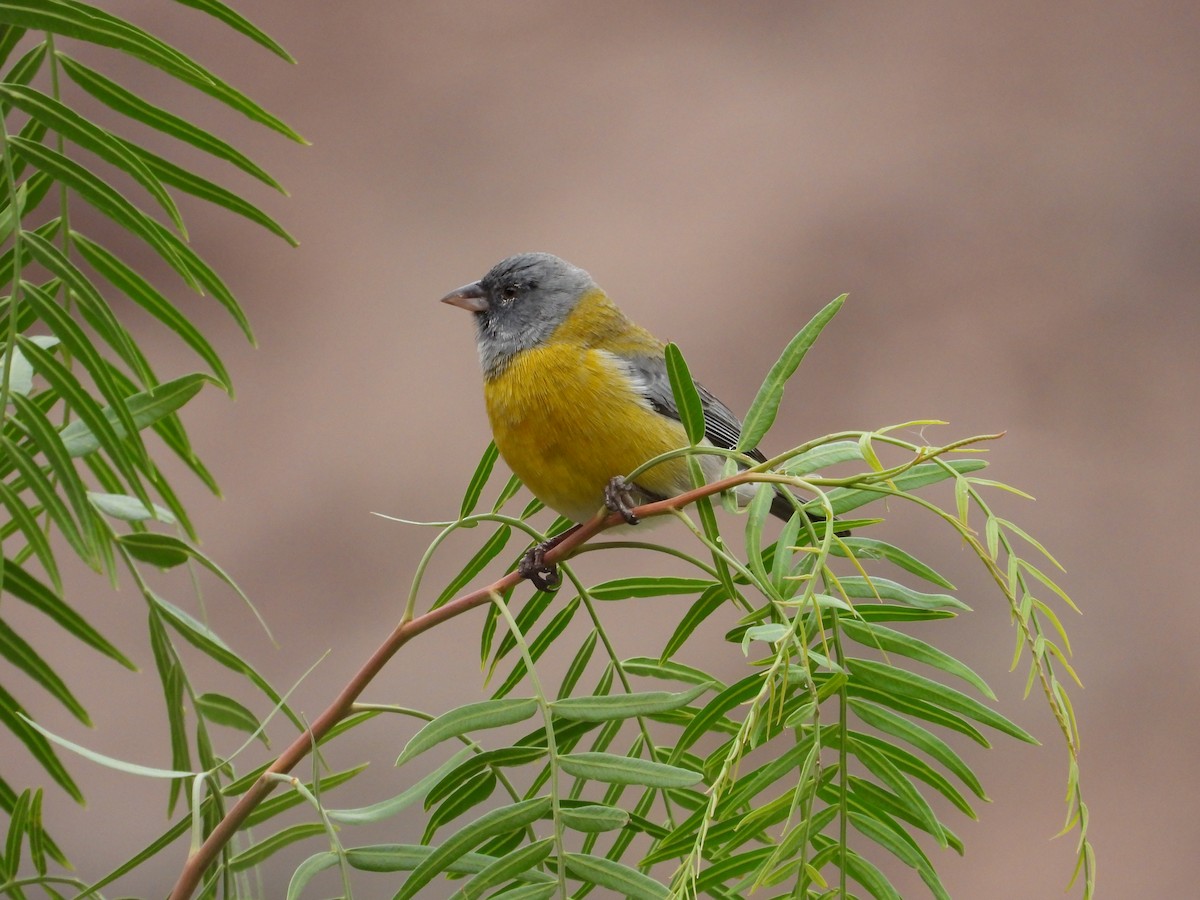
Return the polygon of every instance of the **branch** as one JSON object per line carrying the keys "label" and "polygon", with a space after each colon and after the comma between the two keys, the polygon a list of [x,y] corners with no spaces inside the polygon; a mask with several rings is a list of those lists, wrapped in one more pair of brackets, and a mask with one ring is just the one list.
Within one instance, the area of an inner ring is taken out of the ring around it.
{"label": "branch", "polygon": [[[485,603],[496,593],[502,593],[520,582],[522,576],[513,572],[487,586],[463,595],[420,616],[402,621],[345,686],[333,702],[279,756],[229,810],[203,843],[186,861],[168,900],[188,900],[193,894],[203,874],[253,811],[278,782],[270,776],[288,773],[351,711],[355,701],[401,647],[414,637],[439,624]],[[637,507],[634,512],[640,518],[663,515],[686,506],[704,497],[720,493],[741,484],[765,480],[762,473],[742,472],[676,496]],[[565,560],[580,546],[607,529],[626,523],[618,512],[598,515],[571,532],[558,544],[545,553],[545,563],[551,564]]]}
{"label": "branch", "polygon": [[[270,776],[288,773],[350,712],[355,701],[398,650],[412,638],[445,621],[485,603],[495,594],[507,590],[520,582],[521,576],[513,572],[485,587],[466,594],[420,616],[402,621],[345,686],[333,702],[279,756],[229,810],[198,849],[188,857],[168,900],[190,900],[203,874],[253,811],[278,782]],[[703,497],[717,494],[743,483],[764,480],[762,473],[743,472],[667,499],[638,506],[633,512],[640,518],[662,515],[684,507]],[[599,514],[580,526],[545,554],[545,563],[550,564],[565,560],[580,546],[607,529],[625,523],[620,513]]]}

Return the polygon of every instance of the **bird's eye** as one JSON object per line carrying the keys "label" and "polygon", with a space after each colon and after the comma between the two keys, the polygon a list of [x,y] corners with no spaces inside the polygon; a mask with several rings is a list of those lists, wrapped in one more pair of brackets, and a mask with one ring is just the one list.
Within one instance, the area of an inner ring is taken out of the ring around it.
{"label": "bird's eye", "polygon": [[519,289],[518,285],[510,283],[504,286],[501,291],[502,300],[506,304],[510,303],[516,299]]}

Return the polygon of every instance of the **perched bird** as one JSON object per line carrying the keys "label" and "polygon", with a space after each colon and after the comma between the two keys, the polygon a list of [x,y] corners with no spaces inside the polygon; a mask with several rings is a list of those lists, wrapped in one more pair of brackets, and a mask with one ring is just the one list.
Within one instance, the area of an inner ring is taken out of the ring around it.
{"label": "perched bird", "polygon": [[[496,446],[509,467],[542,503],[578,524],[590,519],[605,505],[633,523],[632,507],[677,495],[694,487],[682,457],[652,467],[630,484],[622,477],[656,455],[690,445],[669,383],[663,343],[627,318],[585,271],[549,253],[523,253],[498,262],[482,279],[452,291],[441,300],[474,313],[486,404]],[[704,411],[706,440],[716,447],[734,449],[742,431],[738,417],[710,392],[697,383]],[[549,543],[533,550],[522,564],[521,573],[543,588],[556,573],[541,562]],[[704,454],[697,457],[708,481],[720,477],[722,457]],[[796,511],[793,501],[781,491],[773,499],[772,512],[786,520]],[[759,462],[766,459],[758,450],[746,454]],[[744,485],[747,497],[755,486]]]}

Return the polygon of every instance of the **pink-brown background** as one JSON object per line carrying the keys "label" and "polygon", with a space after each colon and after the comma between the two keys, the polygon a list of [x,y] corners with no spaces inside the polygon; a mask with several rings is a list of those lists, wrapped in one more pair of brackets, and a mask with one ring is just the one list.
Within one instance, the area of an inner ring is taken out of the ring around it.
{"label": "pink-brown background", "polygon": [[[435,300],[513,251],[549,249],[587,268],[640,323],[684,348],[695,374],[735,409],[744,409],[784,341],[836,293],[852,295],[788,391],[771,450],[840,429],[873,428],[919,418],[949,419],[929,440],[1007,429],[992,451],[993,476],[1030,490],[1038,502],[1003,507],[1056,553],[1084,617],[1064,613],[1086,689],[1073,692],[1103,898],[1192,896],[1197,841],[1197,606],[1194,586],[1200,245],[1200,7],[1190,3],[827,4],[242,2],[241,9],[300,60],[292,68],[180,6],[129,0],[110,7],[160,34],[260,100],[313,142],[307,150],[169,89],[138,64],[108,57],[104,70],[226,136],[280,178],[293,195],[285,202],[230,176],[302,241],[294,251],[239,220],[187,206],[194,243],[226,277],[253,321],[261,346],[249,349],[211,301],[174,294],[215,335],[236,379],[236,402],[211,391],[187,411],[194,439],[226,494],[219,503],[182,479],[208,550],[258,603],[280,643],[274,650],[225,590],[207,586],[212,624],[284,688],[328,649],[331,653],[294,696],[312,717],[391,627],[428,534],[373,517],[371,511],[423,519],[451,518],[487,436],[469,320]],[[1066,757],[1040,696],[1021,702],[1023,674],[1007,672],[1014,635],[1001,600],[947,529],[910,515],[911,532],[891,535],[947,571],[974,609],[939,638],[992,682],[1004,710],[1045,742],[971,754],[994,803],[980,805],[981,822],[947,818],[967,844],[966,858],[932,850],[953,896],[978,900],[1059,897],[1071,871],[1073,837],[1050,840],[1062,823]],[[23,684],[20,693],[51,727],[100,750],[150,765],[169,765],[141,603],[128,584],[115,595],[80,575],[71,594],[144,668],[132,676],[49,633],[33,638],[62,667],[98,726],[85,731]],[[50,790],[49,821],[83,876],[98,876],[162,830],[163,787],[70,761],[90,797],[83,812]],[[484,695],[477,664],[478,613],[419,639],[390,665],[367,699],[440,710]],[[373,758],[371,789],[345,793],[345,805],[398,792],[405,782],[389,765],[412,727],[392,719],[332,754],[341,767]],[[666,634],[687,600],[604,608],[624,653],[655,652],[645,636]],[[122,884],[127,894],[163,895],[183,854],[183,847]],[[197,366],[168,336],[144,328],[163,377]],[[371,840],[415,840],[412,821],[401,817]],[[735,646],[714,644],[722,670],[734,678],[743,662]],[[201,688],[233,690],[234,681],[197,664]],[[282,896],[287,867],[270,868],[265,897]],[[925,892],[894,860],[889,869],[911,897]],[[621,572],[651,572],[653,561],[627,556]]]}

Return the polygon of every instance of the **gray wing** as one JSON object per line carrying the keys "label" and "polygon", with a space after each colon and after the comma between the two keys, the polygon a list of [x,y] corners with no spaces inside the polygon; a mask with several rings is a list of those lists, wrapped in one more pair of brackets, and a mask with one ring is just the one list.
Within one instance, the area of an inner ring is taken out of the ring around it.
{"label": "gray wing", "polygon": [[[680,420],[667,372],[665,357],[626,357],[621,360],[626,366],[630,376],[652,408],[663,415]],[[741,422],[731,410],[701,384],[695,383],[705,416],[705,435],[714,446],[734,450],[741,435]],[[782,487],[777,485],[771,504],[771,514],[787,522],[795,510],[793,497]],[[765,462],[766,456],[755,447],[745,454],[758,462]],[[810,521],[824,521],[824,516],[808,511],[807,516]],[[843,537],[850,533],[838,531],[838,536]]]}
{"label": "gray wing", "polygon": [[[661,414],[677,420],[681,419],[672,391],[664,357],[634,357],[624,359],[636,384],[651,407]],[[741,423],[737,416],[713,394],[700,384],[695,385],[700,396],[705,417],[705,436],[715,446],[725,449],[735,449],[741,434]],[[748,456],[760,462],[765,460],[765,456],[756,449],[747,451]]]}

